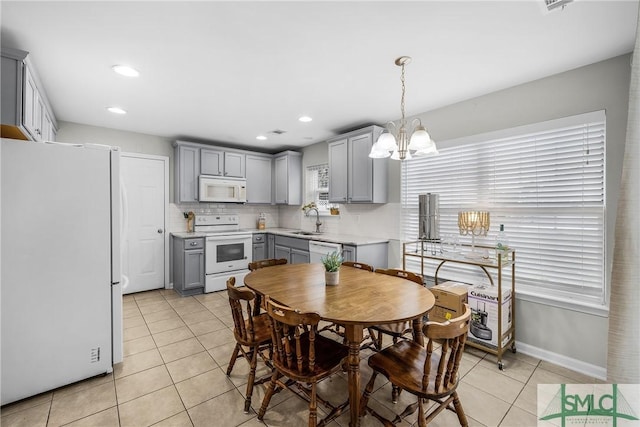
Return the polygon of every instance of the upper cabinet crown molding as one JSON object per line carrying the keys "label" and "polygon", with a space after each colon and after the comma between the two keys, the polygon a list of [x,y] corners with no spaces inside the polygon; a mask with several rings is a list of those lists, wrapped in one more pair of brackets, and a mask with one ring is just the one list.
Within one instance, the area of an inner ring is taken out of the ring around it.
{"label": "upper cabinet crown molding", "polygon": [[329,184],[329,201],[335,203],[387,203],[388,197],[388,159],[374,159],[367,157],[373,144],[385,129],[374,125],[331,138],[328,142]]}
{"label": "upper cabinet crown molding", "polygon": [[16,49],[2,47],[1,52],[2,61],[1,68],[1,89],[2,93],[1,114],[1,135],[8,138],[41,141],[54,141],[57,128],[57,122],[36,71],[30,61],[28,52]]}

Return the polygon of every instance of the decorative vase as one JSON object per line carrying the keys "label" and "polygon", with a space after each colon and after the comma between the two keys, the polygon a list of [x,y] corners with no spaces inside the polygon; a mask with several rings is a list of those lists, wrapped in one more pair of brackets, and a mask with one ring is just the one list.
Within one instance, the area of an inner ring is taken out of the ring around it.
{"label": "decorative vase", "polygon": [[325,281],[326,285],[338,285],[339,281],[339,271],[333,272],[331,272],[325,271]]}

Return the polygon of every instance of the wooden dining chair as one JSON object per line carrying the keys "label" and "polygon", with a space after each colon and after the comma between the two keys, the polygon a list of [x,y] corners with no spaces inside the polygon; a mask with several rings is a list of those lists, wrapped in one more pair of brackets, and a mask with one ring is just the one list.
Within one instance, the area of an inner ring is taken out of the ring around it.
{"label": "wooden dining chair", "polygon": [[[339,324],[331,323],[320,329],[320,332],[325,331],[329,331],[340,336],[344,338],[344,343],[346,343],[345,335],[343,330],[341,330],[345,327]],[[348,261],[343,261],[341,265],[351,268],[355,268],[371,272],[375,269],[372,266],[365,263]],[[367,341],[369,337],[364,337],[363,342]]]}
{"label": "wooden dining chair", "polygon": [[367,264],[359,262],[345,261],[341,264],[344,266],[356,268],[372,272],[374,271],[373,267]]}
{"label": "wooden dining chair", "polygon": [[[246,287],[235,288],[235,277],[230,277],[226,283],[228,296],[234,324],[234,335],[236,342],[226,373],[227,377],[231,374],[237,358],[240,353],[246,359],[250,366],[247,385],[244,412],[249,413],[254,385],[263,383],[269,380],[270,376],[265,376],[256,382],[255,377],[258,354],[268,366],[272,367],[270,360],[271,356],[271,332],[267,313],[255,315],[253,304],[255,300],[255,293]],[[268,352],[266,356],[263,352]]]}
{"label": "wooden dining chair", "polygon": [[[413,326],[411,321],[407,321],[401,322],[373,326],[368,328],[372,343],[369,347],[375,351],[381,351],[383,344],[383,336],[387,335],[391,336],[394,344],[401,338],[402,338],[413,332]],[[421,276],[415,273],[398,269],[375,269],[376,273],[389,275],[406,279],[414,282],[423,286],[423,280]]]}
{"label": "wooden dining chair", "polygon": [[[288,388],[309,402],[309,416],[308,423],[309,427],[323,426],[341,414],[348,405],[348,400],[339,406],[335,406],[317,395],[317,383],[341,369],[343,360],[348,354],[348,347],[319,334],[317,328],[320,318],[319,314],[311,312],[301,312],[276,303],[267,296],[265,300],[270,323],[272,340],[274,370],[260,409],[258,415],[258,420],[263,420],[270,401],[276,390]],[[317,405],[318,401],[330,410],[330,414],[317,424]],[[287,377],[290,381],[283,382],[281,377]]]}
{"label": "wooden dining chair", "polygon": [[[250,271],[254,271],[258,269],[279,265],[283,265],[288,263],[288,260],[284,258],[278,259],[265,259],[254,261],[248,264],[248,268]],[[262,303],[260,295],[256,295],[256,298],[254,306],[254,315],[258,315],[264,307]]]}
{"label": "wooden dining chair", "polygon": [[[467,426],[468,422],[456,390],[459,379],[458,372],[468,332],[471,313],[469,306],[465,303],[465,313],[461,316],[443,323],[427,322],[422,331],[427,339],[426,348],[411,340],[403,340],[376,353],[368,358],[368,364],[373,370],[372,376],[365,389],[361,400],[360,411],[361,416],[368,412],[386,425],[395,425],[418,408],[418,427],[424,427],[445,408],[456,413],[461,426]],[[378,374],[382,374],[394,385],[416,396],[418,402],[408,406],[404,411],[393,420],[386,419],[367,405]],[[425,415],[426,403],[430,400],[438,403]],[[433,350],[440,343],[440,349]]]}
{"label": "wooden dining chair", "polygon": [[283,258],[278,259],[265,259],[254,261],[248,264],[248,270],[254,271],[260,268],[269,267],[271,266],[287,264],[287,259]]}

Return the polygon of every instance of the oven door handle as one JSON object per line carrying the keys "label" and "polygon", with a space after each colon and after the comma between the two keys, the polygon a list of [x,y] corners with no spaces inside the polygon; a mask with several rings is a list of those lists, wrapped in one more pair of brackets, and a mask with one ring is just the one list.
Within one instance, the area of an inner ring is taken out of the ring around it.
{"label": "oven door handle", "polygon": [[206,237],[206,241],[212,241],[214,242],[232,240],[238,240],[251,239],[251,235],[223,235],[221,236],[217,235],[219,236],[210,236]]}

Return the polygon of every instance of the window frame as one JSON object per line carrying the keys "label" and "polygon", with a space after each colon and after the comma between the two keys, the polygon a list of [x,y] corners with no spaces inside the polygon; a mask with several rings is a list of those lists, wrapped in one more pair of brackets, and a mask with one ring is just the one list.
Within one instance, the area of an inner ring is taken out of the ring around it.
{"label": "window frame", "polygon": [[[329,166],[327,162],[322,164],[308,165],[305,169],[305,204],[312,202],[316,204],[317,209],[320,216],[330,216],[330,209],[331,205],[328,200],[329,192],[328,184],[329,185],[328,175],[329,173]],[[326,179],[327,187],[319,187],[319,179],[318,175],[322,169],[326,169]],[[326,196],[326,201],[323,202],[319,197],[323,192]]]}
{"label": "window frame", "polygon": [[[594,293],[588,298],[578,292],[579,286],[573,284],[565,289],[561,287],[542,289],[531,284],[531,278],[518,284],[519,271],[526,259],[523,252],[518,252],[518,239],[512,239],[514,231],[506,225],[505,229],[516,252],[516,290],[517,298],[604,316],[608,314],[609,278],[606,273],[611,269],[607,264],[606,231],[607,218],[606,199],[606,114],[602,110],[553,120],[460,138],[439,142],[438,147],[442,156],[453,156],[465,148],[472,150],[474,146],[485,146],[486,151],[497,151],[496,146],[502,140],[526,139],[540,132],[553,132],[569,127],[579,127],[583,124],[602,122],[601,129],[592,126],[593,135],[601,131],[597,139],[602,154],[588,152],[591,145],[586,148],[587,165],[590,156],[602,155],[598,161],[601,168],[601,181],[593,185],[601,185],[601,199],[596,206],[590,207],[588,203],[579,208],[569,206],[563,209],[562,203],[553,206],[549,211],[552,216],[565,209],[569,219],[577,211],[587,217],[591,208],[598,224],[594,235],[589,237],[591,245],[599,245],[591,262],[599,265],[599,271],[591,274],[591,286],[586,289]],[[451,173],[434,167],[429,171],[430,158],[418,157],[403,163],[401,170],[401,204],[405,219],[402,223],[402,238],[406,241],[417,240],[417,218],[417,194],[440,192],[428,189],[416,190],[421,185],[426,185],[415,178],[420,175],[416,167],[423,168],[422,179],[432,179],[432,174],[444,173],[437,178],[450,174],[449,178],[461,173],[458,166]],[[509,215],[523,217],[528,208],[497,208],[493,200],[487,200],[495,194],[483,195],[484,200],[464,196],[456,200],[458,208],[446,203],[446,198],[440,193],[441,238],[444,234],[457,233],[457,226],[452,218],[457,215],[457,210],[479,209],[491,211],[491,227],[487,237],[476,239],[477,244],[492,245],[500,223],[509,224]],[[472,281],[481,277],[470,270],[459,274],[442,272],[444,278],[462,281],[466,278]],[[539,202],[535,216],[544,211],[545,202]],[[478,164],[469,164],[469,168],[463,170],[471,174],[478,174],[473,170]],[[490,175],[488,163],[484,163],[483,176]],[[538,184],[534,187],[534,192],[544,192],[545,187]],[[575,227],[576,233],[587,234],[586,228]],[[459,236],[459,241],[466,244],[469,236]],[[407,263],[409,269],[415,269],[415,265]],[[591,144],[591,133],[586,142]],[[464,185],[455,180],[455,186]],[[531,264],[533,272],[538,265]],[[432,157],[431,166],[437,158]],[[589,250],[581,247],[582,253]],[[494,164],[494,175],[498,167]],[[543,249],[538,249],[538,253],[543,253]],[[543,276],[546,270],[542,266]],[[547,263],[555,261],[542,260]],[[459,189],[450,192],[464,191]],[[444,214],[446,221],[441,220]]]}

